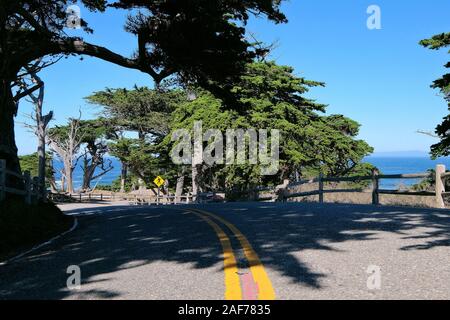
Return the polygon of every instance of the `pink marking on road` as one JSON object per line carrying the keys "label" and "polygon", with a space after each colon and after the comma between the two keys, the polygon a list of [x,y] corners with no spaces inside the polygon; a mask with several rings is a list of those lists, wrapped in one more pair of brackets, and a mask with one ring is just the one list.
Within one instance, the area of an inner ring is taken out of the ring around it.
{"label": "pink marking on road", "polygon": [[254,282],[253,277],[251,273],[246,273],[248,274],[244,274],[240,275],[242,284],[242,295],[244,300],[258,300],[258,296],[259,290],[257,283]]}

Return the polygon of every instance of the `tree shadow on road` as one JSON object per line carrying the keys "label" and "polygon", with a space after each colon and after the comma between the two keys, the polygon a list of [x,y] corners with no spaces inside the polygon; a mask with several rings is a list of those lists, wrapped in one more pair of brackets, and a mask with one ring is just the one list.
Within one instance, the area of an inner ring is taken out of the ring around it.
{"label": "tree shadow on road", "polygon": [[357,250],[365,250],[364,241],[374,241],[383,236],[383,232],[396,234],[399,239],[398,244],[400,251],[424,250],[442,246],[450,247],[450,212],[446,210],[439,210],[399,207],[389,207],[362,205],[301,203],[288,203],[280,204],[262,203],[260,204],[248,204],[248,209],[242,209],[242,204],[232,204],[229,208],[225,209],[212,205],[206,206],[205,209],[224,215],[227,219],[242,229],[256,251],[262,258],[263,264],[276,270],[296,283],[313,288],[321,288],[321,279],[326,278],[327,274],[309,266],[297,257],[307,250],[340,251],[335,246],[350,241],[361,242]]}
{"label": "tree shadow on road", "polygon": [[[107,283],[107,279],[98,280],[98,276],[122,270],[137,268],[142,265],[158,261],[164,261],[187,264],[186,268],[196,268],[201,269],[223,263],[220,243],[214,233],[209,230],[199,218],[192,214],[186,214],[178,210],[139,208],[126,212],[130,207],[119,208],[111,206],[102,208],[100,214],[94,214],[100,209],[80,210],[72,210],[65,213],[75,215],[82,212],[83,216],[78,217],[79,227],[72,233],[25,259],[0,267],[0,299],[62,299],[74,293],[67,290],[66,282],[70,274],[65,273],[69,265],[77,265],[81,268],[83,286],[102,281]],[[120,297],[121,293],[109,290],[94,290],[81,293],[80,298],[87,297],[90,293],[90,298],[107,298]]]}
{"label": "tree shadow on road", "polygon": [[[212,229],[197,216],[184,212],[184,207],[160,208],[138,208],[105,206],[100,209],[77,209],[66,212],[75,215],[83,213],[79,218],[79,229],[23,260],[0,267],[0,299],[60,299],[70,297],[73,293],[66,289],[66,270],[69,265],[79,265],[82,271],[83,284],[95,284],[102,289],[94,289],[86,293],[92,298],[120,298],[122,293],[109,288],[106,284],[111,273],[157,262],[170,262],[201,270],[207,268],[216,267],[217,272],[222,272],[223,262],[221,245]],[[424,250],[440,246],[450,246],[450,214],[443,210],[436,210],[350,205],[285,203],[281,204],[249,203],[231,203],[233,204],[202,205],[197,207],[219,214],[234,224],[245,234],[265,265],[276,270],[293,282],[314,288],[321,288],[321,279],[327,277],[326,273],[315,270],[297,258],[291,253],[312,250],[337,251],[330,243],[343,243],[347,241],[370,241],[378,238],[381,231],[397,234],[406,240],[414,240],[414,244],[402,246],[400,251]]]}

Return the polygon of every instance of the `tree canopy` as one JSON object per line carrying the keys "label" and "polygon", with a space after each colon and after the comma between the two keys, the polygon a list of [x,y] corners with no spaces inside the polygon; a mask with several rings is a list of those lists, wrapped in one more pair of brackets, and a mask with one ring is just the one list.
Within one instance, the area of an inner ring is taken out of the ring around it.
{"label": "tree canopy", "polygon": [[[14,133],[14,120],[20,99],[39,87],[24,88],[20,85],[21,71],[31,63],[44,57],[56,57],[72,55],[86,55],[98,58],[120,66],[141,71],[150,75],[157,85],[166,77],[172,77],[183,83],[201,85],[225,97],[233,97],[227,94],[227,88],[234,78],[240,75],[246,63],[259,55],[265,53],[265,49],[256,48],[245,37],[245,27],[250,15],[263,16],[276,23],[287,22],[280,10],[280,0],[255,0],[233,1],[209,0],[84,0],[80,1],[87,10],[102,13],[108,9],[122,9],[131,11],[129,18],[124,22],[127,31],[135,35],[137,39],[135,53],[130,57],[126,57],[105,47],[85,41],[81,36],[70,36],[64,29],[70,25],[67,12],[68,6],[77,2],[70,0],[0,0],[0,115],[0,158],[5,159],[9,169],[20,172]],[[79,23],[86,33],[95,32],[82,17]],[[8,184],[21,184],[18,179],[8,178]]]}
{"label": "tree canopy", "polygon": [[[29,171],[31,176],[33,177],[38,176],[38,166],[39,160],[38,153],[36,152],[31,154],[25,155],[23,155],[19,157],[22,169],[25,171]],[[46,168],[45,173],[47,181],[51,181],[53,177],[53,168],[52,163],[53,159],[51,153],[47,153],[46,158]]]}
{"label": "tree canopy", "polygon": [[[223,106],[222,101],[207,91],[199,90],[197,99],[180,105],[173,114],[172,123],[172,131],[185,128],[192,130],[195,121],[202,121],[203,131],[210,129],[218,129],[222,131],[235,128],[274,129],[280,130],[280,171],[274,176],[262,176],[258,165],[215,165],[211,167],[203,165],[201,178],[204,184],[213,188],[222,187],[243,189],[264,183],[278,184],[286,178],[292,178],[297,172],[305,175],[312,170],[320,170],[326,174],[343,175],[351,174],[358,170],[368,170],[365,166],[360,164],[363,157],[371,153],[373,149],[364,141],[355,139],[359,130],[359,124],[341,115],[323,116],[326,106],[303,96],[311,87],[324,86],[321,82],[311,81],[295,75],[291,67],[277,65],[273,62],[256,62],[248,65],[245,73],[232,89],[246,107],[242,110],[230,110]],[[169,134],[163,144],[174,146]]]}
{"label": "tree canopy", "polygon": [[171,112],[173,112],[178,104],[186,100],[186,96],[184,92],[178,89],[172,90],[162,90],[150,89],[146,87],[136,87],[132,90],[122,89],[112,89],[108,88],[103,91],[95,92],[85,99],[90,103],[104,107],[102,113],[105,117],[104,121],[108,121],[108,125],[112,130],[121,131],[130,131],[137,132],[141,139],[147,134],[151,134],[158,137],[165,136],[168,132],[168,125]]}
{"label": "tree canopy", "polygon": [[[278,65],[274,62],[256,61],[246,65],[245,71],[230,90],[245,108],[239,110],[230,108],[219,97],[201,87],[192,87],[188,90],[177,87],[161,87],[154,89],[135,87],[131,89],[107,89],[94,93],[86,98],[88,102],[102,106],[103,110],[99,119],[84,121],[78,120],[77,139],[82,145],[86,145],[92,160],[96,159],[96,150],[100,151],[99,159],[107,152],[120,160],[125,171],[121,177],[121,183],[142,181],[149,187],[154,187],[152,182],[155,176],[162,175],[171,182],[176,181],[198,169],[198,183],[203,190],[232,190],[241,191],[262,185],[278,185],[285,179],[294,179],[299,176],[308,177],[320,172],[330,175],[368,175],[372,167],[361,162],[363,158],[374,150],[365,142],[356,138],[359,132],[359,124],[343,115],[325,115],[327,106],[305,96],[311,88],[325,86],[323,82],[312,81],[296,75],[291,67]],[[178,129],[192,130],[196,121],[201,121],[204,133],[209,129],[218,129],[224,134],[229,129],[266,129],[269,135],[271,129],[279,129],[281,138],[279,161],[279,170],[273,175],[262,175],[262,164],[201,164],[199,168],[174,164],[170,156],[175,144],[171,135]],[[66,136],[71,126],[53,128],[50,134]],[[131,132],[137,133],[137,139],[130,136]]]}
{"label": "tree canopy", "polygon": [[[148,73],[157,82],[172,74],[177,73],[184,78],[205,83],[209,80],[222,80],[228,76],[234,76],[241,64],[252,60],[258,52],[251,50],[251,45],[245,38],[245,24],[249,18],[249,14],[262,15],[275,22],[285,22],[286,18],[279,10],[279,1],[256,0],[240,1],[182,0],[184,1],[124,0],[109,2],[105,0],[81,0],[82,4],[90,11],[104,12],[107,8],[126,9],[134,9],[137,13],[129,16],[125,29],[137,36],[137,47],[135,55],[130,58],[124,57],[103,47],[86,42],[82,38],[68,36],[64,30],[67,26],[67,7],[76,1],[58,0],[25,0],[15,1],[1,0],[1,10],[2,46],[1,55],[15,62],[11,71],[17,71],[27,63],[47,55],[58,54],[80,54],[89,55],[129,68],[133,68]],[[81,25],[86,33],[93,32],[86,21],[81,18]]]}
{"label": "tree canopy", "polygon": [[[446,156],[450,155],[450,115],[447,115],[443,120],[443,122],[436,127],[436,133],[441,141],[438,143],[431,146],[431,153],[434,158],[441,156]],[[450,33],[443,33],[434,36],[431,38],[423,40],[419,43],[423,46],[433,50],[438,50],[450,46]],[[450,73],[446,73],[440,78],[434,81],[431,87],[439,90],[448,104],[448,108],[450,112]],[[450,68],[450,60],[445,66],[445,68]]]}

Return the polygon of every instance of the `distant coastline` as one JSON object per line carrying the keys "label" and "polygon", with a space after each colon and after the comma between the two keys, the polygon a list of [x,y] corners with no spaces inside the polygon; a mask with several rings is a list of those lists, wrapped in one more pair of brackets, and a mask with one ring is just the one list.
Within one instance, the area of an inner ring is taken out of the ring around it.
{"label": "distant coastline", "polygon": [[371,155],[368,157],[382,158],[386,158],[384,157],[391,158],[430,158],[430,156],[429,152],[425,151],[388,151],[384,152],[375,152]]}

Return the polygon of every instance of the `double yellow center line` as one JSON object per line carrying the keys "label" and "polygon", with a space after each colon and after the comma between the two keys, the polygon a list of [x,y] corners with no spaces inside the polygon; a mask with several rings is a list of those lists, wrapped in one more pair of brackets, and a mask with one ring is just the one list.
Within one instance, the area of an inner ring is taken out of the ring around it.
{"label": "double yellow center line", "polygon": [[214,219],[227,226],[238,240],[242,248],[254,281],[258,287],[258,300],[275,300],[275,293],[270,280],[258,256],[247,239],[234,225],[217,215],[203,210],[195,209],[187,209],[202,219],[212,227],[216,233],[222,246],[224,257],[225,295],[225,300],[240,300],[243,298],[240,280],[238,272],[237,262],[231,244],[230,240],[227,235],[217,223],[212,220]]}

